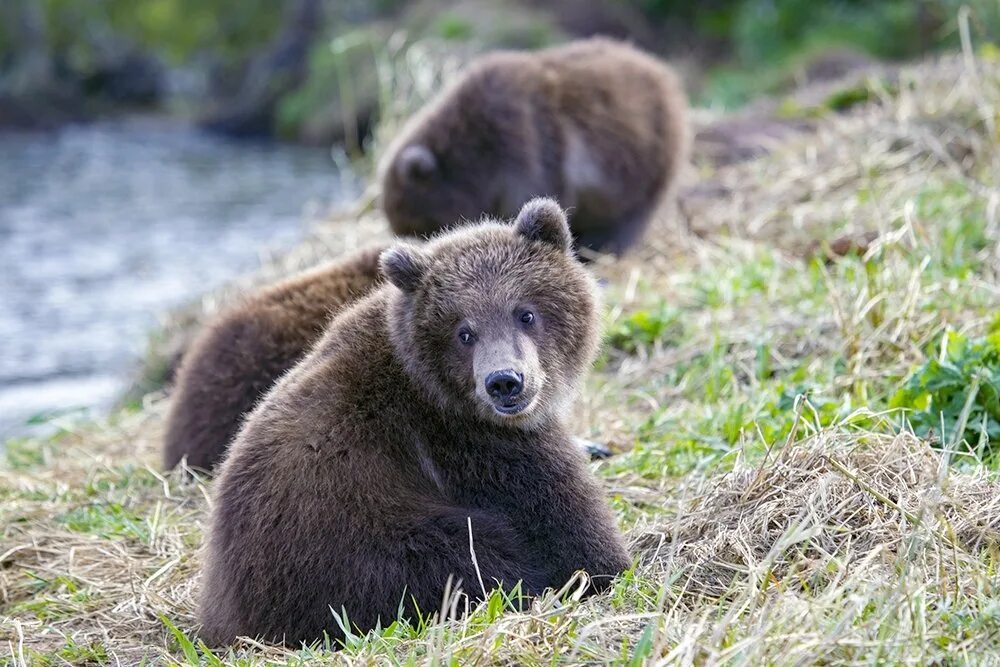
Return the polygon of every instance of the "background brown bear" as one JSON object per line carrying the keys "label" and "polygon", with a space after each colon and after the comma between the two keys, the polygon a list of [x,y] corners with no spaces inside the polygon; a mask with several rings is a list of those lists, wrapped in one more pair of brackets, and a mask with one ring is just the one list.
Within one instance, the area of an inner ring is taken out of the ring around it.
{"label": "background brown bear", "polygon": [[189,466],[211,471],[220,461],[246,415],[278,378],[295,364],[318,338],[332,315],[348,304],[375,289],[382,282],[377,260],[384,246],[361,251],[263,290],[218,317],[203,330],[185,353],[176,378],[164,441],[163,461],[166,469],[172,469],[185,457]]}
{"label": "background brown bear", "polygon": [[686,95],[673,71],[663,63],[621,42],[597,38],[534,52],[500,52],[477,59],[457,82],[408,123],[387,151],[380,167],[383,208],[396,234],[428,235],[461,219],[476,220],[484,213],[499,217],[511,217],[531,196],[555,196],[568,210],[577,246],[619,254],[637,239],[676,178],[689,150]]}
{"label": "background brown bear", "polygon": [[[307,357],[281,380],[249,417],[222,466],[216,485],[200,612],[203,638],[218,645],[243,634],[292,644],[343,635],[331,612],[345,609],[352,625],[363,631],[419,608],[425,614],[439,607],[449,578],[459,579],[472,598],[481,598],[478,573],[489,588],[521,582],[528,595],[562,585],[580,568],[590,573],[597,591],[628,566],[629,557],[597,483],[563,424],[578,381],[596,353],[600,329],[596,285],[573,255],[565,215],[551,199],[527,203],[514,225],[487,223],[444,235],[422,248],[400,246],[382,255],[382,267],[390,283],[339,314]],[[473,567],[468,533],[470,521],[479,569]]]}

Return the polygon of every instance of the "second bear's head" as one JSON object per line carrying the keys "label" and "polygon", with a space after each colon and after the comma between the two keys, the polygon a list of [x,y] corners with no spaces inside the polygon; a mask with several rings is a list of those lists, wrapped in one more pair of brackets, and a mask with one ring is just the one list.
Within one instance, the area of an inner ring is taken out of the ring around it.
{"label": "second bear's head", "polygon": [[444,234],[421,246],[401,244],[382,253],[381,268],[394,289],[389,301],[388,324],[393,345],[412,380],[442,408],[528,429],[549,418],[563,416],[575,394],[577,384],[596,354],[601,329],[596,283],[573,254],[571,236],[564,211],[552,199],[536,199],[525,204],[513,224],[486,222]]}

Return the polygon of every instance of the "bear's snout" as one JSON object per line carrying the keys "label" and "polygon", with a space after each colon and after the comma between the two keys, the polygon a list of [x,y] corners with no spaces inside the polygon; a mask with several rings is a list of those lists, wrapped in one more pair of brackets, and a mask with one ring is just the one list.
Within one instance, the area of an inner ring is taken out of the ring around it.
{"label": "bear's snout", "polygon": [[510,408],[514,407],[514,401],[522,392],[524,385],[524,378],[522,374],[512,369],[505,369],[490,372],[485,379],[485,387],[488,394],[499,407]]}
{"label": "bear's snout", "polygon": [[491,327],[482,326],[483,334],[473,347],[472,384],[479,409],[491,418],[507,423],[514,417],[518,418],[515,422],[528,423],[523,419],[529,416],[537,405],[545,384],[545,373],[541,366],[537,348],[530,336],[511,327],[505,328],[502,323]]}

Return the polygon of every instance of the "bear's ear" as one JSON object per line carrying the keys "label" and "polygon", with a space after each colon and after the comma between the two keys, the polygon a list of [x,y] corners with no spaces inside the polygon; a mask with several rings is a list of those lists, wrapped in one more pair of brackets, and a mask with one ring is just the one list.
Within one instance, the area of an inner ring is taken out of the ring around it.
{"label": "bear's ear", "polygon": [[400,244],[386,250],[380,255],[379,262],[381,271],[388,281],[405,292],[412,292],[416,290],[428,266],[428,258],[422,251],[411,245]]}
{"label": "bear's ear", "polygon": [[437,170],[437,161],[435,156],[429,148],[421,144],[411,144],[402,149],[396,159],[395,168],[399,177],[405,181],[415,181],[426,180]]}
{"label": "bear's ear", "polygon": [[572,238],[566,215],[561,207],[554,199],[540,197],[528,201],[522,208],[515,221],[515,228],[516,232],[529,239],[543,242],[552,245],[565,252],[570,252],[572,245]]}

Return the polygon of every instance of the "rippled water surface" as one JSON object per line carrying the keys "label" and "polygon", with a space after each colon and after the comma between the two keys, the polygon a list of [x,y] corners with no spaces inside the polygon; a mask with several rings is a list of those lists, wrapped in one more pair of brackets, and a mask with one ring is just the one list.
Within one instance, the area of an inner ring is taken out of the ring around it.
{"label": "rippled water surface", "polygon": [[163,311],[259,264],[264,254],[292,245],[304,232],[310,212],[322,211],[354,192],[354,183],[340,176],[328,151],[280,145],[229,142],[186,128],[148,122],[71,127],[52,134],[0,135],[0,437],[23,432],[31,418],[55,411],[106,406],[121,389],[126,375],[144,349],[146,336]]}

